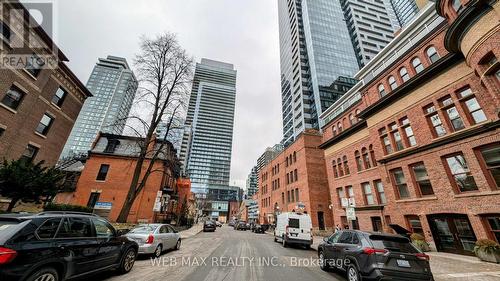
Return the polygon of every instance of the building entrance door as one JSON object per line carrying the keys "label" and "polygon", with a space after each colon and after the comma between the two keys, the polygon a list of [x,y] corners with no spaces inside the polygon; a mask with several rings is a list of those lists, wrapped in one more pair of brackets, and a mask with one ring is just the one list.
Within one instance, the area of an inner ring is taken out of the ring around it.
{"label": "building entrance door", "polygon": [[473,251],[476,240],[476,238],[467,215],[455,214],[441,214],[439,215],[430,215],[428,218],[431,229],[438,251],[448,252],[452,253],[468,255],[473,255]]}
{"label": "building entrance door", "polygon": [[319,230],[325,230],[324,213],[320,211],[319,213],[318,211],[318,224]]}

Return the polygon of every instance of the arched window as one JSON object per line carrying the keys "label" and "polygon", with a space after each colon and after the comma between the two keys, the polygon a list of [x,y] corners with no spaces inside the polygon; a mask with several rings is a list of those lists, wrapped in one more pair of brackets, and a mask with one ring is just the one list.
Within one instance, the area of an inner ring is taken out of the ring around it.
{"label": "arched window", "polygon": [[333,135],[334,136],[338,135],[337,134],[337,127],[334,125],[332,129]]}
{"label": "arched window", "polygon": [[371,168],[371,164],[370,159],[368,152],[369,151],[365,148],[362,148],[362,155],[364,167],[367,169]]}
{"label": "arched window", "polygon": [[350,174],[350,170],[348,164],[347,156],[343,156],[343,160],[344,170],[345,174],[348,175]]}
{"label": "arched window", "polygon": [[357,123],[357,121],[353,114],[351,114],[353,113],[349,114],[349,118],[350,124],[351,126]]}
{"label": "arched window", "polygon": [[385,88],[383,84],[379,84],[378,87],[378,89],[380,97],[382,97],[386,95],[386,93]]}
{"label": "arched window", "polygon": [[342,162],[340,158],[337,159],[338,172],[340,177],[344,176],[344,171],[342,166]]}
{"label": "arched window", "polygon": [[434,46],[430,46],[426,51],[428,57],[431,63],[433,63],[437,61],[440,57],[435,47]]}
{"label": "arched window", "polygon": [[402,67],[399,71],[401,77],[403,81],[404,82],[408,81],[410,78],[410,77],[406,68],[404,67]]}
{"label": "arched window", "polygon": [[334,178],[337,178],[338,176],[338,174],[336,162],[334,159],[332,162],[333,171],[334,175]]}
{"label": "arched window", "polygon": [[339,122],[337,125],[339,133],[341,133],[343,130],[342,124]]}
{"label": "arched window", "polygon": [[358,171],[362,171],[363,169],[363,167],[360,153],[358,152],[360,151],[355,151],[356,166],[357,166]]}
{"label": "arched window", "polygon": [[423,69],[424,71],[424,67],[421,62],[419,58],[417,57],[416,57],[412,60],[412,64],[414,69],[416,73],[420,73]]}
{"label": "arched window", "polygon": [[359,116],[360,112],[359,108],[358,110],[357,108],[355,112],[356,113],[357,121],[360,121],[361,119]]}
{"label": "arched window", "polygon": [[392,90],[394,90],[398,87],[397,82],[394,76],[389,76],[388,81],[390,86]]}
{"label": "arched window", "polygon": [[297,160],[296,156],[296,152],[293,152],[293,162],[295,163]]}
{"label": "arched window", "polygon": [[372,162],[372,164],[375,168],[377,166],[377,162],[375,156],[373,148],[373,145],[370,145],[369,148],[370,157]]}
{"label": "arched window", "polygon": [[286,167],[288,167],[289,163],[289,159],[287,155],[286,160]]}

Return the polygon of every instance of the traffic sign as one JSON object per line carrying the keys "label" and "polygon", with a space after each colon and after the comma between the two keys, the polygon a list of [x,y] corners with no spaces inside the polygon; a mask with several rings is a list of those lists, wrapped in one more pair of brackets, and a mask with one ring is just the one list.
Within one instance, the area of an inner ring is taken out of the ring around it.
{"label": "traffic sign", "polygon": [[356,220],[355,208],[351,207],[347,207],[349,208],[346,208],[346,214],[347,220],[352,220],[350,221]]}

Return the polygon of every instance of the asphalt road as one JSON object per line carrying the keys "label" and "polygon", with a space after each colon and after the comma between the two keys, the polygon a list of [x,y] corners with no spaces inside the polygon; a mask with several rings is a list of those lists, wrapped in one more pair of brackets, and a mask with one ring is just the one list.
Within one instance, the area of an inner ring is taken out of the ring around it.
{"label": "asphalt road", "polygon": [[280,243],[274,242],[272,236],[265,234],[255,234],[249,231],[237,231],[228,226],[224,226],[213,233],[200,233],[190,238],[184,240],[180,250],[167,252],[156,260],[146,257],[139,258],[131,272],[125,275],[119,276],[111,274],[102,274],[92,278],[92,281],[105,281],[130,280],[153,281],[161,280],[190,281],[234,281],[251,280],[296,281],[313,280],[317,281],[326,280],[347,280],[342,276],[336,273],[322,271],[317,264],[317,253],[313,250],[306,250],[299,247],[283,248]]}

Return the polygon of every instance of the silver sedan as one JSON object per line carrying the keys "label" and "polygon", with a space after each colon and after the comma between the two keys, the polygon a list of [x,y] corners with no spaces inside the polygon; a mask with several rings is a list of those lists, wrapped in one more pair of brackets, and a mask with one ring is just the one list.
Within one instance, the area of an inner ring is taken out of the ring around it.
{"label": "silver sedan", "polygon": [[179,233],[174,230],[172,226],[165,224],[142,224],[137,226],[125,235],[139,244],[138,254],[152,254],[156,257],[160,256],[164,250],[172,249],[177,250],[181,247],[181,239]]}

